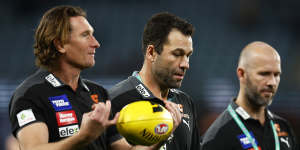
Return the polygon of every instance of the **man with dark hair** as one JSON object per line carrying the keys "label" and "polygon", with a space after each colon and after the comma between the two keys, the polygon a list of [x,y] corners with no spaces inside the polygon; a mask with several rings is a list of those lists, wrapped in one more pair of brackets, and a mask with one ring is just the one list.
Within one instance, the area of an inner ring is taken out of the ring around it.
{"label": "man with dark hair", "polygon": [[90,81],[81,78],[80,74],[82,70],[94,66],[95,62],[94,56],[96,48],[100,47],[100,45],[93,35],[94,30],[87,20],[85,12],[80,7],[66,6],[58,6],[47,11],[43,16],[37,29],[35,34],[34,53],[36,57],[36,65],[41,68],[34,74],[26,79],[17,89],[13,95],[9,107],[9,112],[12,129],[14,135],[18,140],[21,149],[28,150],[71,150],[76,149],[99,150],[105,150],[109,149],[114,150],[143,149],[148,150],[157,149],[156,145],[147,147],[141,146],[132,146],[128,144],[124,138],[117,134],[113,136],[109,136],[105,129],[109,126],[115,124],[119,115],[116,113],[114,117],[110,115],[111,105],[106,90],[102,87]]}
{"label": "man with dark hair", "polygon": [[240,82],[240,89],[237,98],[233,99],[226,109],[215,121],[210,127],[205,134],[201,146],[201,150],[217,150],[221,149],[228,150],[280,150],[299,150],[295,134],[287,121],[280,117],[270,112],[267,107],[271,104],[279,85],[281,72],[281,63],[280,56],[274,48],[263,42],[252,42],[242,50],[239,61],[237,71],[237,75]]}
{"label": "man with dark hair", "polygon": [[190,36],[192,35],[194,30],[193,26],[180,18],[177,17],[172,14],[164,13],[160,13],[162,14],[157,14],[157,16],[152,18],[146,25],[144,30],[142,48],[144,56],[145,55],[149,44],[150,45],[154,45],[159,55],[161,53],[163,48],[163,44],[167,41],[168,41],[168,36],[170,32],[172,29],[176,29],[180,31],[181,33],[185,35]]}
{"label": "man with dark hair", "polygon": [[[144,28],[143,39],[143,44],[144,62],[141,70],[133,72],[132,76],[114,86],[109,92],[110,97],[112,100],[112,107],[114,112],[118,112],[126,105],[132,102],[143,100],[151,101],[163,105],[169,110],[173,110],[171,113],[175,119],[174,120],[175,127],[172,134],[170,136],[164,143],[160,143],[160,149],[169,150],[194,150],[199,149],[199,136],[197,126],[197,117],[194,103],[188,95],[180,90],[176,89],[180,87],[185,74],[189,67],[189,59],[193,51],[192,40],[193,26],[184,20],[170,13],[159,13],[154,15],[153,15]],[[116,128],[113,126],[108,130],[114,130],[110,133],[118,134]]]}

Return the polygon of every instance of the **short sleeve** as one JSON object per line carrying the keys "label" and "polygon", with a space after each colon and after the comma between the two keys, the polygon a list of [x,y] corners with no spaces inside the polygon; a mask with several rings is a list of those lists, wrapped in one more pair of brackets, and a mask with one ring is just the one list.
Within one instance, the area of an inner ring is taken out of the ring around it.
{"label": "short sleeve", "polygon": [[16,136],[18,131],[22,129],[24,127],[33,123],[38,122],[45,122],[45,118],[43,114],[44,114],[41,107],[42,107],[41,101],[40,101],[36,98],[35,100],[34,98],[30,96],[25,96],[30,93],[25,93],[25,95],[23,96],[19,96],[17,99],[15,95],[13,96],[10,102],[9,111],[9,117],[10,119],[12,132],[14,136]]}

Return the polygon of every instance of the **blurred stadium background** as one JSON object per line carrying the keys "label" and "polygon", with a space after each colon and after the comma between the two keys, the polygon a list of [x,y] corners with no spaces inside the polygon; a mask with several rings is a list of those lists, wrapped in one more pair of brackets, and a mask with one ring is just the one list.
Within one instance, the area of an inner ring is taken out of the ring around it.
{"label": "blurred stadium background", "polygon": [[294,0],[228,0],[224,1],[220,0],[143,0],[17,0],[6,1],[1,0],[0,5],[1,18],[0,29],[0,41],[1,45],[0,58],[0,110],[0,149],[5,149],[5,140],[10,133],[10,128],[8,118],[8,104],[13,91],[22,80],[36,70],[32,46],[34,30],[44,12],[55,5],[68,4],[83,7],[87,12],[89,21],[95,29],[95,36],[101,45],[96,54],[96,66],[83,72],[81,76],[94,80],[108,88],[127,77],[134,70],[140,69],[143,58],[141,51],[141,40],[144,24],[152,14],[163,11],[168,11],[188,20],[197,28],[193,37],[194,47],[194,53],[190,61],[190,69],[185,78],[182,89],[190,94],[197,104],[200,117],[199,121],[200,125],[199,130],[203,133],[210,124],[237,93],[239,86],[235,71],[240,51],[247,43],[254,41],[264,41],[272,45],[280,53],[282,60],[282,72],[280,88],[270,109],[290,121],[300,140],[300,99],[300,27],[300,1]]}

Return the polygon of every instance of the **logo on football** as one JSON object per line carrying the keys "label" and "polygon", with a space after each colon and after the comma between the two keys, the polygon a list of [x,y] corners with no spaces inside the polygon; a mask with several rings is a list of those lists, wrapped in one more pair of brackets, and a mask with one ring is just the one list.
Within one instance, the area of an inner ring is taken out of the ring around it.
{"label": "logo on football", "polygon": [[168,125],[163,123],[162,124],[158,124],[155,129],[155,133],[158,134],[165,134],[168,130]]}
{"label": "logo on football", "polygon": [[124,136],[129,143],[136,145],[152,145],[158,143],[167,139],[171,133],[173,126],[173,119],[171,115],[167,109],[160,105],[149,101],[139,101],[128,104],[120,111],[120,116],[116,125],[118,130],[120,134]]}

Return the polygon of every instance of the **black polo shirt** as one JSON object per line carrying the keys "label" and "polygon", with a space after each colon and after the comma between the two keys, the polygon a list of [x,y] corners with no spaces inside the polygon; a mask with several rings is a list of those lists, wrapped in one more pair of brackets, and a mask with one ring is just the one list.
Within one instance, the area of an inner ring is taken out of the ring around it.
{"label": "black polo shirt", "polygon": [[[98,102],[102,102],[108,99],[107,91],[102,87],[90,81],[79,78],[78,87],[74,93],[70,86],[64,84],[50,72],[40,69],[36,73],[29,77],[17,88],[12,97],[9,106],[9,114],[13,135],[17,136],[17,132],[26,126],[36,122],[42,122],[46,124],[48,128],[49,138],[49,142],[56,142],[73,135],[79,131],[83,114],[90,111],[93,104]],[[103,133],[99,138],[84,148],[82,149],[95,150],[106,150],[109,143],[117,139],[117,134],[114,139],[107,138],[107,133]]]}
{"label": "black polo shirt", "polygon": [[[238,115],[238,116],[250,133],[253,138],[253,136],[260,150],[275,150],[275,141],[273,131],[269,120],[273,120],[275,126],[277,131],[277,135],[279,136],[280,150],[299,150],[298,148],[296,137],[291,127],[287,121],[280,117],[272,113],[266,108],[266,120],[264,126],[261,125],[259,121],[252,118],[250,116],[244,109],[236,104],[233,99],[231,103],[232,108]],[[231,116],[227,109],[214,121],[214,122],[206,132],[201,143],[201,150],[254,150],[253,146],[237,124]]]}
{"label": "black polo shirt", "polygon": [[[188,95],[183,92],[176,89],[170,89],[169,94],[169,100],[180,105],[183,116],[182,123],[178,127],[173,134],[171,134],[166,143],[166,144],[161,147],[161,149],[168,150],[195,150],[200,149],[199,134],[197,127],[197,118],[194,106],[195,106],[192,100]],[[142,100],[146,100],[155,102],[160,104],[164,106],[163,101],[155,97],[147,87],[139,80],[134,76],[130,76],[129,78],[119,83],[109,90],[109,95],[112,100],[112,108],[114,109],[114,113],[118,112],[126,105],[133,102]],[[109,132],[115,134],[113,135],[118,135],[115,125],[114,127],[109,128]]]}

